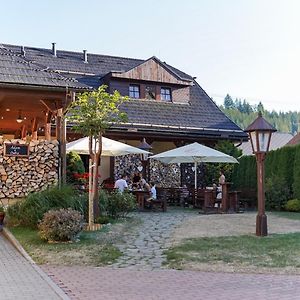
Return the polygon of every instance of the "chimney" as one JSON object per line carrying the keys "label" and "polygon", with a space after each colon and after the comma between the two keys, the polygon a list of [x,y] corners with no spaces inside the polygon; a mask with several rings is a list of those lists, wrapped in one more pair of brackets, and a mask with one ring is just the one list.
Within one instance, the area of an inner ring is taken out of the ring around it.
{"label": "chimney", "polygon": [[88,63],[87,52],[87,50],[83,50],[83,55],[84,63]]}
{"label": "chimney", "polygon": [[56,49],[56,43],[52,43],[52,52],[53,56],[57,57],[55,56],[57,56]]}
{"label": "chimney", "polygon": [[21,46],[21,54],[24,58],[26,53],[25,51],[25,47],[23,46]]}

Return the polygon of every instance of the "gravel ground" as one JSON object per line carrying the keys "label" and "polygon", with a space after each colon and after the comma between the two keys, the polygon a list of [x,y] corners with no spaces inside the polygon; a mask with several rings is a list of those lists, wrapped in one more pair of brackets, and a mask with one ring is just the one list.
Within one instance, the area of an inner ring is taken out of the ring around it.
{"label": "gravel ground", "polygon": [[[207,237],[232,236],[255,234],[256,213],[243,213],[239,214],[226,214],[204,215],[200,214],[195,216],[191,216],[175,229],[172,235],[172,244],[178,244],[184,239],[188,238]],[[285,233],[300,232],[300,222],[298,221],[276,216],[271,213],[267,213],[268,221],[268,228],[269,234],[278,233]]]}

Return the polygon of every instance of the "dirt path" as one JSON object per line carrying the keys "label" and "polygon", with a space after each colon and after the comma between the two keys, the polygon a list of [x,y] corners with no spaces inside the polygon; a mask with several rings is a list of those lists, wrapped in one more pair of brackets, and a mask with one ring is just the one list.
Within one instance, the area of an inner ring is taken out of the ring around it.
{"label": "dirt path", "polygon": [[[184,221],[181,225],[174,230],[172,237],[172,243],[176,244],[180,243],[184,239],[188,238],[207,237],[232,236],[253,234],[255,233],[256,215],[255,213],[242,213],[244,214],[200,215],[192,216]],[[268,228],[269,234],[278,233],[283,233],[300,232],[300,221],[287,219],[288,218],[279,217],[271,213],[268,213]]]}

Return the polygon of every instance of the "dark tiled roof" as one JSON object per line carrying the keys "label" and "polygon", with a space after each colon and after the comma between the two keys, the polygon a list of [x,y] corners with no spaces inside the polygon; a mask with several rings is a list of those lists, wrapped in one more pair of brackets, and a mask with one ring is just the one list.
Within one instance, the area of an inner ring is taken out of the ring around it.
{"label": "dark tiled roof", "polygon": [[[204,91],[191,76],[155,58],[163,65],[177,76],[184,80],[194,81],[194,85],[191,86],[190,99],[189,103],[180,104],[146,100],[131,100],[124,104],[123,108],[128,114],[129,124],[123,126],[134,126],[131,124],[139,124],[138,128],[149,128],[150,125],[167,131],[171,128],[184,132],[199,131],[235,131],[234,135],[243,138],[247,138],[247,135],[221,111]],[[21,54],[21,46],[9,45],[3,45],[8,51],[12,52],[13,62],[9,69],[18,69],[19,65],[26,65],[26,69],[21,72],[26,73],[27,69],[38,68],[41,70],[33,71],[35,76],[31,79],[25,78],[30,82],[36,80],[36,84],[43,85],[43,81],[53,80],[56,82],[67,80],[75,84],[73,77],[84,86],[96,88],[101,84],[101,78],[111,72],[117,71],[118,72],[127,71],[145,62],[145,60],[94,54],[88,54],[88,64],[83,61],[83,53],[57,50],[57,56],[52,56],[52,50],[39,48],[25,47],[26,54],[24,59]],[[6,75],[0,79],[0,81],[7,80]],[[49,71],[40,71],[45,68]],[[22,63],[18,63],[19,59]]]}
{"label": "dark tiled roof", "polygon": [[88,87],[78,82],[72,78],[67,78],[55,72],[48,70],[37,65],[31,62],[24,58],[20,55],[9,49],[0,45],[0,83],[11,84],[31,85],[40,86],[56,87],[61,88],[68,87],[80,89]]}
{"label": "dark tiled roof", "polygon": [[[93,87],[98,87],[99,79],[112,71],[125,72],[139,65],[146,60],[138,59],[119,57],[105,55],[93,54],[88,53],[88,63],[85,63],[83,59],[83,53],[77,52],[57,50],[57,55],[55,58],[52,54],[52,50],[48,49],[29,47],[25,47],[26,55],[26,59],[42,67],[47,67],[52,70],[61,71],[64,73],[69,71],[72,77],[85,84],[89,84]],[[192,77],[177,69],[163,62],[160,62],[180,77],[184,79],[192,80]],[[21,55],[21,46],[15,45],[7,45],[2,45],[12,51],[17,55]]]}
{"label": "dark tiled roof", "polygon": [[191,93],[190,104],[180,104],[156,101],[154,100],[131,100],[123,105],[123,109],[127,112],[129,122],[136,123],[142,123],[146,125],[157,124],[155,125],[173,126],[185,128],[188,127],[192,127],[200,129],[204,128],[211,129],[235,130],[242,131],[239,127],[225,116],[223,113],[207,95],[197,83],[193,86],[191,86]]}

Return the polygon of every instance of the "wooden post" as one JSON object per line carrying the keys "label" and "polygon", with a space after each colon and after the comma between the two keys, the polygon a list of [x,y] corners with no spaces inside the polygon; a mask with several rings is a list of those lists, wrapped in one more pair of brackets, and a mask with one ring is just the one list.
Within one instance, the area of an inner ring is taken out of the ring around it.
{"label": "wooden post", "polygon": [[57,113],[56,124],[56,136],[59,143],[59,181],[60,185],[61,185],[66,183],[66,124],[65,119],[63,115],[63,109],[61,108],[62,109],[58,109]]}
{"label": "wooden post", "polygon": [[32,121],[32,125],[31,129],[32,133],[32,140],[36,140],[38,139],[38,135],[37,131],[38,127],[38,122],[36,116]]}
{"label": "wooden post", "polygon": [[50,141],[51,141],[51,123],[52,113],[53,112],[49,111],[46,113],[45,122],[45,140]]}
{"label": "wooden post", "polygon": [[222,212],[227,212],[228,208],[228,188],[227,183],[223,183],[225,184],[221,184],[222,190]]}
{"label": "wooden post", "polygon": [[265,153],[259,152],[260,153],[256,153],[257,169],[257,179],[258,195],[257,193],[258,199],[258,211],[256,221],[256,235],[259,236],[266,236],[268,235],[267,224],[267,217],[265,213],[265,205],[264,184],[264,178],[265,176],[264,171],[264,167]]}
{"label": "wooden post", "polygon": [[27,130],[25,125],[23,125],[21,129],[21,139],[26,139],[27,131]]}

